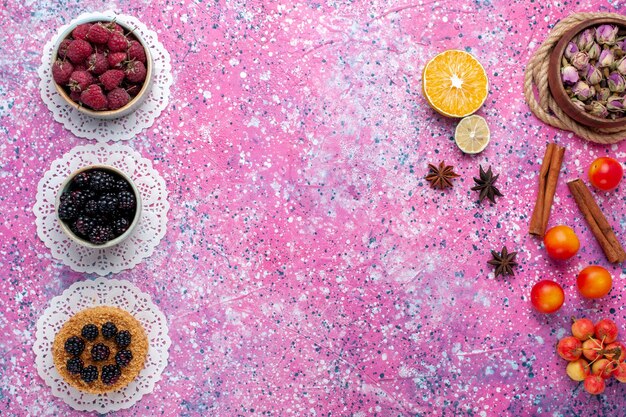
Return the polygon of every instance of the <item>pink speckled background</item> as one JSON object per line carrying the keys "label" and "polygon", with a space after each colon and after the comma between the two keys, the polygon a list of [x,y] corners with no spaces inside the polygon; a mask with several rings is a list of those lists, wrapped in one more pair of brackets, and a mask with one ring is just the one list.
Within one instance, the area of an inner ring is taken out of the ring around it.
{"label": "pink speckled background", "polygon": [[[127,143],[153,161],[169,185],[171,209],[167,235],[153,256],[132,270],[116,275],[149,292],[168,318],[171,339],[170,362],[153,393],[118,416],[422,416],[624,415],[626,386],[611,382],[604,395],[592,399],[564,374],[565,363],[554,353],[553,344],[569,330],[569,316],[612,317],[626,333],[625,270],[607,264],[561,180],[550,224],[566,223],[576,228],[583,248],[572,261],[558,265],[548,259],[539,242],[526,234],[536,189],[536,177],[547,140],[568,146],[562,179],[580,177],[595,156],[610,155],[626,161],[626,142],[611,147],[597,146],[543,125],[528,111],[522,91],[524,65],[554,23],[573,11],[626,11],[619,0],[542,1],[536,0],[415,1],[287,1],[282,4],[253,1],[188,0],[161,3],[146,1],[112,1],[113,9],[136,16],[156,31],[172,56],[174,81],[170,103],[155,125]],[[2,203],[0,236],[0,416],[80,415],[54,396],[34,371],[32,347],[36,321],[51,299],[74,282],[94,277],[75,273],[52,258],[36,234],[33,206],[38,182],[52,161],[86,140],[75,137],[54,120],[39,96],[37,74],[42,48],[58,27],[83,12],[102,10],[106,2],[92,0],[47,2],[10,0],[0,8],[0,196]],[[420,75],[426,60],[446,48],[468,49],[485,65],[491,84],[489,97],[480,112],[491,126],[493,140],[479,156],[462,155],[451,139],[456,122],[435,114],[422,98]],[[582,300],[575,288],[575,273],[591,262],[609,267],[616,283],[609,297],[601,302]],[[555,279],[565,287],[567,301],[561,312],[547,317],[532,311],[528,299],[531,286],[541,278]],[[477,203],[477,193],[469,190],[481,164],[495,168],[504,197],[494,205]],[[622,241],[626,241],[625,186],[614,192],[595,194]],[[454,165],[461,176],[447,192],[432,191],[423,179],[428,163],[443,160]],[[494,280],[488,251],[503,246],[518,250],[520,265],[514,278]]]}

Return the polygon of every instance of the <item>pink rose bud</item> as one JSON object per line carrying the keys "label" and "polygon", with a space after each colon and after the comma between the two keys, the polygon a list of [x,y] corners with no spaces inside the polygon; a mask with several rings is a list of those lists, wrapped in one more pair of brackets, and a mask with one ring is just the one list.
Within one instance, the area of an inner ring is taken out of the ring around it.
{"label": "pink rose bud", "polygon": [[572,91],[576,96],[578,98],[583,101],[587,100],[593,96],[594,92],[590,86],[584,82],[583,81],[579,81],[572,87]]}
{"label": "pink rose bud", "polygon": [[572,65],[578,69],[579,70],[585,70],[589,62],[589,58],[587,54],[584,52],[578,52],[572,57],[571,61]]}
{"label": "pink rose bud", "polygon": [[611,25],[602,25],[596,28],[595,38],[597,42],[601,45],[613,45],[615,44],[618,31],[618,27]]}
{"label": "pink rose bud", "polygon": [[561,75],[562,81],[564,85],[573,85],[577,82],[579,81],[579,76],[578,72],[575,67],[573,67],[572,65],[561,68]]}
{"label": "pink rose bud", "polygon": [[606,88],[599,88],[596,93],[596,100],[600,102],[605,103],[611,95],[610,89]]}
{"label": "pink rose bud", "polygon": [[602,49],[601,48],[597,43],[593,43],[592,45],[587,52],[588,56],[590,60],[595,60],[599,58]]}
{"label": "pink rose bud", "polygon": [[591,114],[598,117],[605,118],[608,116],[608,111],[606,107],[602,104],[596,101],[595,101],[590,104],[591,105],[585,106],[586,111]]}
{"label": "pink rose bud", "polygon": [[584,31],[579,35],[578,35],[576,43],[580,51],[588,51],[591,46],[594,42],[594,33],[593,29],[589,28]]}
{"label": "pink rose bud", "polygon": [[565,49],[564,53],[565,59],[566,57],[569,61],[579,50],[576,44],[572,42],[569,42]]}
{"label": "pink rose bud", "polygon": [[603,49],[605,50],[602,50],[598,59],[598,66],[603,67],[610,67],[614,62],[614,57],[612,51],[608,49]]}
{"label": "pink rose bud", "polygon": [[610,97],[607,101],[607,105],[606,107],[608,111],[612,112],[616,112],[623,111],[624,109],[624,99],[619,96],[615,95]]}
{"label": "pink rose bud", "polygon": [[588,65],[587,69],[585,72],[585,78],[588,84],[593,85],[600,83],[601,80],[602,82],[603,77],[601,71],[593,65]]}
{"label": "pink rose bud", "polygon": [[626,82],[624,78],[620,73],[616,72],[612,72],[607,79],[607,83],[609,88],[611,92],[615,92],[622,93],[626,88]]}
{"label": "pink rose bud", "polygon": [[625,75],[626,75],[626,57],[624,57],[615,63],[615,68],[620,74]]}

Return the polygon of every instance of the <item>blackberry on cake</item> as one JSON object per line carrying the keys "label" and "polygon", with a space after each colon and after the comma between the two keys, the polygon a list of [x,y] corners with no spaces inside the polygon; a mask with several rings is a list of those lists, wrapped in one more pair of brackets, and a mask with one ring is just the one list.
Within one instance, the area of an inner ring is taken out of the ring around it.
{"label": "blackberry on cake", "polygon": [[72,336],[66,340],[64,347],[66,352],[71,355],[76,356],[80,355],[83,351],[85,347],[85,343],[81,338],[76,336]]}

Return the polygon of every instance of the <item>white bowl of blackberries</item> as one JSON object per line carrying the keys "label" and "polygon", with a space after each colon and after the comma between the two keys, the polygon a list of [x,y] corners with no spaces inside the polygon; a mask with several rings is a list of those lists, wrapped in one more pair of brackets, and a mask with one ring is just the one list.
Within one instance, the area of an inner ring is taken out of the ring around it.
{"label": "white bowl of blackberries", "polygon": [[131,179],[123,172],[111,166],[99,165],[92,165],[80,169],[71,174],[62,185],[56,201],[56,212],[62,229],[69,238],[80,245],[92,248],[107,248],[119,244],[131,235],[139,221],[142,207],[140,193]]}

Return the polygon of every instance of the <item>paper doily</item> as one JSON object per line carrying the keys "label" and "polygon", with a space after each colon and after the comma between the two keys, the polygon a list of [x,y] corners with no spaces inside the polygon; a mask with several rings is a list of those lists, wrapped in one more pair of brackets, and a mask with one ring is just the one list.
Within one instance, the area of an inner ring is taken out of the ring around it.
{"label": "paper doily", "polygon": [[[130,282],[113,279],[98,278],[94,281],[77,282],[60,295],[53,298],[49,306],[38,320],[36,328],[36,339],[33,349],[36,356],[36,365],[38,373],[51,388],[53,395],[60,398],[73,408],[82,411],[94,411],[104,413],[130,407],[139,401],[143,395],[152,392],[168,362],[168,350],[171,344],[166,319],[162,312],[155,306],[150,297]],[[148,338],[149,348],[144,368],[135,380],[123,389],[105,394],[92,394],[83,392],[69,385],[59,374],[55,367],[52,355],[52,348],[55,336],[67,320],[80,311],[99,305],[115,306],[127,311],[141,323]]]}
{"label": "paper doily", "polygon": [[[77,136],[102,142],[125,140],[130,139],[143,130],[151,126],[168,104],[170,89],[172,82],[171,66],[169,53],[159,41],[155,32],[149,29],[135,17],[115,13],[111,11],[97,13],[85,13],[72,20],[69,24],[60,27],[56,34],[44,47],[42,58],[42,63],[38,70],[40,78],[40,92],[43,100],[52,113],[55,119]],[[153,80],[151,88],[141,106],[135,111],[127,116],[118,119],[106,120],[93,118],[80,112],[65,102],[56,90],[51,73],[53,50],[58,39],[69,26],[80,20],[99,16],[115,17],[119,21],[135,29],[145,42],[153,57]]]}
{"label": "paper doily", "polygon": [[[151,161],[145,158],[129,147],[122,145],[93,144],[75,147],[61,158],[54,161],[39,183],[34,211],[36,217],[37,231],[40,238],[51,251],[53,257],[60,260],[75,271],[106,275],[134,267],[143,259],[151,255],[165,234],[169,207],[165,182],[161,176],[153,167]],[[82,246],[72,241],[63,233],[55,211],[55,201],[63,181],[73,172],[82,167],[95,164],[102,164],[116,167],[128,175],[135,183],[141,195],[143,209],[140,220],[132,235],[118,245],[104,249],[93,249]]]}

